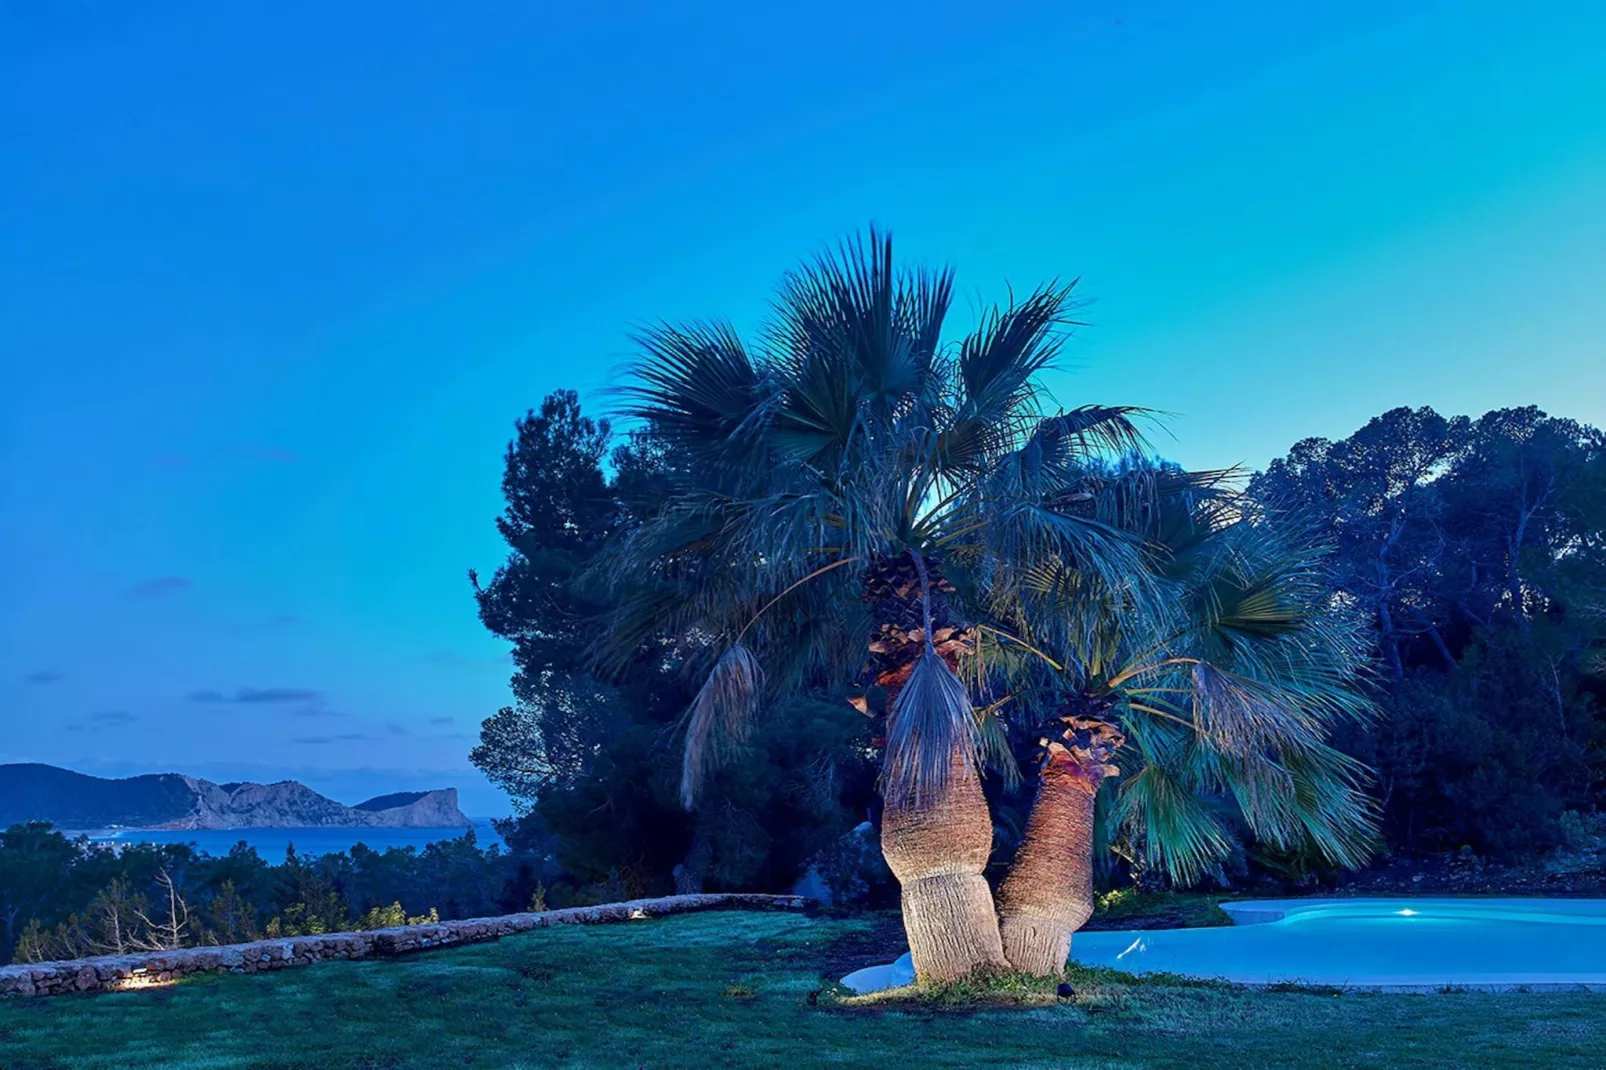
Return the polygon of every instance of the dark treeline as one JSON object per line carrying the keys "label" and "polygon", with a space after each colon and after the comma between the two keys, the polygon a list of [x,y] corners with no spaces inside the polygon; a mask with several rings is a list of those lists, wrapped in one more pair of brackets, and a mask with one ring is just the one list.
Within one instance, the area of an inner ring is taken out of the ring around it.
{"label": "dark treeline", "polygon": [[[1521,858],[1560,842],[1598,802],[1606,773],[1606,720],[1599,715],[1606,625],[1606,451],[1599,431],[1528,409],[1494,411],[1476,421],[1399,408],[1338,443],[1307,439],[1250,481],[1249,497],[1272,523],[1300,525],[1330,549],[1333,598],[1372,624],[1376,661],[1371,685],[1382,718],[1343,729],[1335,742],[1375,770],[1386,853],[1471,849],[1501,859]],[[487,584],[472,576],[483,623],[515,645],[514,703],[486,721],[472,760],[517,801],[522,815],[505,831],[510,843],[552,852],[567,881],[580,885],[611,880],[633,895],[702,887],[782,889],[811,867],[840,894],[892,891],[874,850],[846,832],[875,815],[875,776],[867,720],[827,686],[768,714],[738,760],[722,763],[712,788],[692,813],[679,800],[681,718],[691,701],[700,637],[666,634],[651,615],[628,622],[635,653],[625,662],[596,660],[604,619],[621,626],[603,588],[586,573],[610,540],[623,538],[656,508],[676,474],[672,453],[639,431],[617,444],[607,422],[584,417],[575,393],[559,391],[521,421],[505,458],[506,511],[497,523],[512,553]],[[1026,803],[987,785],[995,800],[995,862],[1005,862],[1019,840]],[[1309,874],[1315,860],[1260,850],[1246,839],[1230,870]],[[631,579],[683,598],[690,587],[645,575]],[[1135,876],[1119,857],[1108,855],[1116,880]]]}
{"label": "dark treeline", "polygon": [[1427,408],[1390,410],[1343,441],[1304,440],[1251,481],[1250,493],[1275,514],[1310,525],[1314,536],[1332,545],[1331,567],[1334,590],[1373,623],[1377,652],[1376,694],[1385,714],[1380,725],[1349,728],[1337,742],[1376,770],[1388,842],[1399,849],[1437,851],[1469,846],[1479,853],[1509,860],[1557,844],[1599,803],[1606,770],[1606,678],[1606,441],[1598,430],[1527,408],[1495,410],[1477,419],[1442,416]]}
{"label": "dark treeline", "polygon": [[545,908],[545,890],[541,860],[493,846],[481,849],[471,831],[459,839],[380,852],[359,844],[346,852],[303,858],[291,849],[279,864],[271,864],[242,842],[220,857],[182,845],[131,844],[115,849],[69,838],[44,823],[31,823],[0,832],[0,962],[47,960],[344,931]]}
{"label": "dark treeline", "polygon": [[[497,524],[513,553],[484,587],[472,573],[482,619],[489,629],[514,643],[513,705],[486,720],[471,759],[521,807],[522,817],[502,833],[514,847],[551,850],[566,880],[582,887],[610,881],[632,895],[715,887],[774,888],[790,884],[810,858],[833,847],[865,816],[875,792],[866,721],[842,701],[800,701],[766,719],[740,761],[721,768],[705,805],[687,813],[678,800],[681,755],[675,731],[696,689],[687,666],[699,651],[695,641],[662,632],[652,618],[626,622],[640,640],[626,661],[598,667],[590,657],[603,635],[606,598],[580,578],[610,538],[621,537],[657,507],[668,487],[674,461],[652,439],[637,435],[614,447],[609,424],[584,417],[575,392],[557,392],[522,420],[507,453],[503,488],[508,506]],[[684,591],[664,582],[663,597],[682,597]]]}

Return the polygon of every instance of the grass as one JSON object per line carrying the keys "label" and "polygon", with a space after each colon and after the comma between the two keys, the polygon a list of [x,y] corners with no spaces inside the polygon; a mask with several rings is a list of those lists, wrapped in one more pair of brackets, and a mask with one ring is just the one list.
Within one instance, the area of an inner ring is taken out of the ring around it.
{"label": "grass", "polygon": [[1148,929],[1204,927],[1232,925],[1232,919],[1218,906],[1224,896],[1186,892],[1161,892],[1139,893],[1131,889],[1120,889],[1098,896],[1094,916],[1085,928],[1089,930],[1108,929]]}
{"label": "grass", "polygon": [[1200,982],[1138,980],[1106,970],[1073,972],[1074,998],[1061,1000],[1044,983],[1004,977],[964,990],[907,993],[900,999],[852,1000],[827,981],[858,965],[887,960],[888,942],[898,943],[895,917],[816,917],[777,913],[707,913],[625,924],[543,930],[502,941],[393,960],[330,964],[259,976],[209,976],[156,990],[0,1003],[0,1064],[3,1068],[148,1066],[407,1067],[885,1066],[904,1056],[928,1066],[1105,1067],[1597,1066],[1606,1044],[1606,997],[1587,993],[1398,995],[1266,992]]}

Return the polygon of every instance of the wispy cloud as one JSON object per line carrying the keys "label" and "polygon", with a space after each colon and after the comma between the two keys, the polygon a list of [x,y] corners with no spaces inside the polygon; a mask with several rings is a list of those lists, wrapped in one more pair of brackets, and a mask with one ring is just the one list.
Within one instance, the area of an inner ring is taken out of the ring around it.
{"label": "wispy cloud", "polygon": [[404,726],[398,723],[392,722],[386,725],[386,731],[393,735],[400,736],[410,735],[409,730]]}
{"label": "wispy cloud", "polygon": [[328,744],[332,741],[330,737],[324,736],[293,737],[291,742],[295,744],[304,745],[321,745]]}
{"label": "wispy cloud", "polygon": [[316,690],[278,687],[261,689],[246,687],[238,690],[233,701],[241,703],[273,703],[319,701],[322,697],[322,693]]}
{"label": "wispy cloud", "polygon": [[302,618],[299,615],[291,613],[280,613],[271,615],[268,622],[276,626],[285,627],[296,625],[300,623]]}
{"label": "wispy cloud", "polygon": [[429,719],[429,723],[433,725],[444,725],[453,723],[456,719],[451,716],[437,716]]}
{"label": "wispy cloud", "polygon": [[[212,704],[225,703],[259,704],[286,703],[315,703],[323,701],[323,692],[310,689],[281,687],[263,688],[243,687],[237,689],[232,695],[216,690],[200,690],[189,692],[184,696],[187,701]],[[311,715],[325,712],[315,709],[296,712]]]}
{"label": "wispy cloud", "polygon": [[70,722],[63,726],[65,731],[73,733],[98,732],[123,728],[139,720],[139,715],[121,710],[91,712],[86,719],[89,723]]}
{"label": "wispy cloud", "polygon": [[118,710],[94,712],[88,716],[90,720],[109,727],[126,725],[138,720],[138,716],[127,711]]}
{"label": "wispy cloud", "polygon": [[341,734],[335,737],[340,740],[347,741],[360,741],[367,740],[371,738],[368,734],[359,732],[349,733]]}
{"label": "wispy cloud", "polygon": [[128,592],[130,596],[137,598],[158,598],[174,594],[191,588],[194,584],[189,578],[178,576],[166,576],[150,579],[134,585]]}
{"label": "wispy cloud", "polygon": [[56,683],[66,679],[65,674],[51,670],[40,670],[26,674],[23,678],[24,683],[29,685],[40,686]]}

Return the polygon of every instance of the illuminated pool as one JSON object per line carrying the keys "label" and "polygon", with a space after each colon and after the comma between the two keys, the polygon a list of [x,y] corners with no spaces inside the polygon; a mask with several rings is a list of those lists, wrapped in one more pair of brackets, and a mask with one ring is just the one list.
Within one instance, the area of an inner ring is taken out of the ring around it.
{"label": "illuminated pool", "polygon": [[1247,901],[1222,904],[1236,925],[1201,929],[1083,932],[1074,936],[1071,958],[1078,963],[1138,973],[1162,972],[1256,984],[1291,982],[1322,985],[1413,989],[1452,986],[1505,988],[1539,985],[1588,985],[1606,988],[1606,900],[1504,898],[1500,899],[1306,899]]}

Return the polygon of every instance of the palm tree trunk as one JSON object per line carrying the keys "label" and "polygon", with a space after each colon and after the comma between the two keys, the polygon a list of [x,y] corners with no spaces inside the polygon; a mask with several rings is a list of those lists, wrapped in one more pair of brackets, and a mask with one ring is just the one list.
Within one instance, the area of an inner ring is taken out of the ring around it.
{"label": "palm tree trunk", "polygon": [[[1006,968],[991,889],[982,874],[992,849],[992,820],[975,767],[965,754],[955,752],[949,790],[940,798],[886,798],[881,827],[882,852],[901,887],[902,916],[918,981],[945,983],[980,969]],[[876,629],[870,640],[870,682],[884,694],[883,710],[890,710],[926,645],[926,627],[931,628],[933,650],[952,667],[969,647],[966,632],[953,623],[945,595],[952,588],[942,579],[937,561],[927,557],[917,564],[908,553],[876,561],[864,576],[865,600],[871,604]]]}
{"label": "palm tree trunk", "polygon": [[991,890],[983,874],[992,846],[992,819],[976,772],[963,755],[956,754],[951,787],[941,799],[912,802],[889,799],[884,811],[881,838],[883,854],[901,886],[902,915],[917,979],[922,982],[947,982],[980,969],[1002,969],[1007,967]]}
{"label": "palm tree trunk", "polygon": [[1077,718],[1065,735],[1072,746],[1050,743],[1023,842],[998,896],[1003,951],[1012,969],[1040,976],[1059,976],[1067,963],[1072,936],[1093,913],[1092,859],[1095,799],[1102,780],[1118,771],[1105,761],[1123,739],[1113,727],[1101,721]]}

